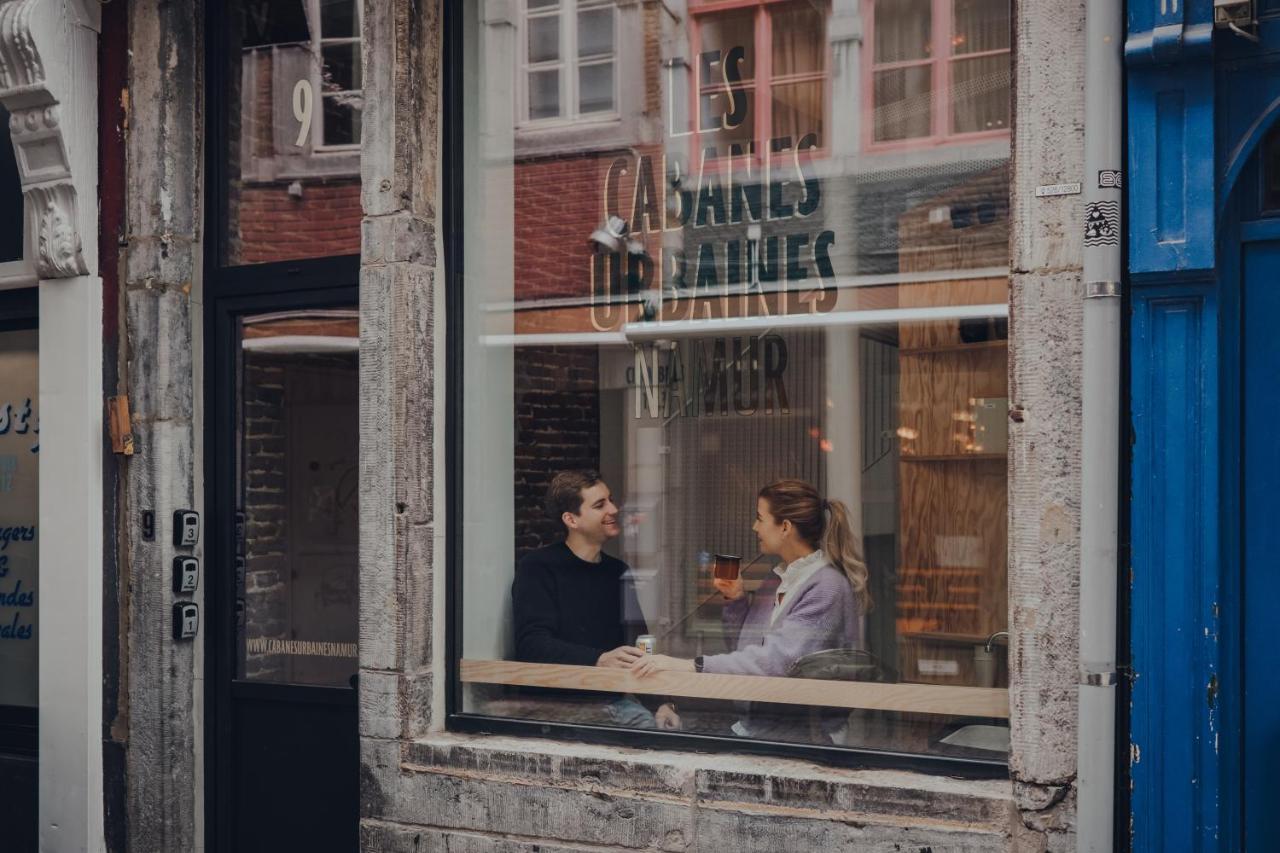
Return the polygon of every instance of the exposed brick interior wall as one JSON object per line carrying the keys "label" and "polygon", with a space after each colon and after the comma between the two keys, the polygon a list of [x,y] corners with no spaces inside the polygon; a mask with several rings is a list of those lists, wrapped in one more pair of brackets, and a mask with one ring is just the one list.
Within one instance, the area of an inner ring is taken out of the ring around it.
{"label": "exposed brick interior wall", "polygon": [[599,369],[595,348],[522,347],[515,361],[515,547],[517,558],[534,549],[563,539],[564,527],[558,521],[547,518],[542,508],[548,485],[555,474],[566,469],[599,468],[600,458]]}
{"label": "exposed brick interior wall", "polygon": [[[287,598],[283,593],[288,580],[288,514],[286,501],[285,360],[268,356],[255,355],[245,361],[243,395],[243,508],[246,515],[246,568],[244,586],[244,629],[239,639],[241,644],[246,636],[286,640],[288,628]],[[245,679],[279,680],[285,676],[284,655],[254,653],[245,656]]]}

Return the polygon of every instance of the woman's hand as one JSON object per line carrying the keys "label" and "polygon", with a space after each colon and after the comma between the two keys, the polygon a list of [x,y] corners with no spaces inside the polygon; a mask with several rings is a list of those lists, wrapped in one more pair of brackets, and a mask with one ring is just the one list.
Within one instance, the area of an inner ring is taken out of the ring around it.
{"label": "woman's hand", "polygon": [[675,705],[671,703],[665,703],[659,707],[655,715],[657,727],[662,730],[679,730],[682,724],[679,715],[677,714]]}
{"label": "woman's hand", "polygon": [[730,580],[717,578],[712,580],[715,587],[727,600],[733,601],[742,598],[745,593],[744,585],[741,578]]}
{"label": "woman's hand", "polygon": [[661,671],[695,672],[693,660],[681,659],[659,654],[649,654],[632,664],[631,671],[636,676],[645,677]]}

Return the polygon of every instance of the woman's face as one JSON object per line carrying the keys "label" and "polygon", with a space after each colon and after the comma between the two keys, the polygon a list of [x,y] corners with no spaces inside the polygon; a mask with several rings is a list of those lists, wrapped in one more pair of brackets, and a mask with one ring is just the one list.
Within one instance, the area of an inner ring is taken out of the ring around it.
{"label": "woman's face", "polygon": [[788,521],[778,522],[772,514],[766,498],[758,497],[755,521],[752,528],[758,539],[759,549],[762,553],[770,555],[780,555],[782,547],[792,533],[793,525]]}

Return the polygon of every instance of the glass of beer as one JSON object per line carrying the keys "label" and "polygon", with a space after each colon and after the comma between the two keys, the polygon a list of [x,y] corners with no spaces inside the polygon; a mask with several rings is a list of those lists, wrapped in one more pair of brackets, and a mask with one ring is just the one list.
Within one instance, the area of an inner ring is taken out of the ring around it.
{"label": "glass of beer", "polygon": [[741,566],[741,557],[733,555],[714,554],[713,577],[719,580],[737,580],[740,574]]}

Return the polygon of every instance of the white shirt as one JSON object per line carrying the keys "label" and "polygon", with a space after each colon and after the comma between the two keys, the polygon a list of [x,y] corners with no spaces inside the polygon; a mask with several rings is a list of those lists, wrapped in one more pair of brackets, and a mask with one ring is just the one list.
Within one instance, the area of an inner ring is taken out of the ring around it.
{"label": "white shirt", "polygon": [[774,572],[782,579],[776,591],[775,604],[770,616],[770,626],[774,623],[782,610],[785,596],[791,591],[799,588],[808,581],[815,572],[829,563],[823,550],[819,549],[787,565],[774,568]]}

